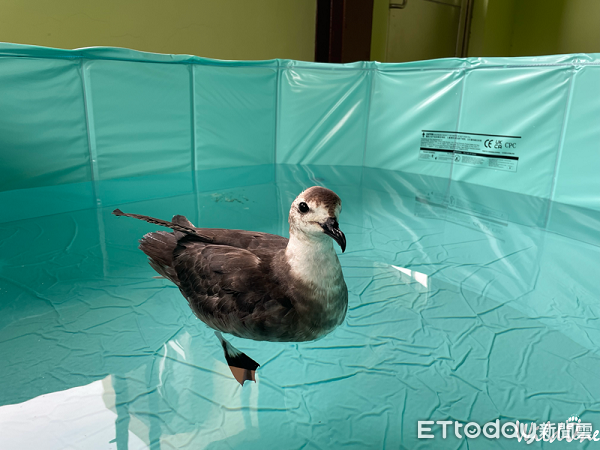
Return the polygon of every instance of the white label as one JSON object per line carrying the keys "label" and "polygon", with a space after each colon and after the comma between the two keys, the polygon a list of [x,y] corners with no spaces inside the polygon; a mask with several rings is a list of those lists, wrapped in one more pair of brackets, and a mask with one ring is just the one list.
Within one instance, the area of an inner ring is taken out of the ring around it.
{"label": "white label", "polygon": [[516,151],[520,146],[520,136],[491,135],[471,133],[442,131],[422,130],[419,154],[419,160],[435,162],[444,162],[483,168],[517,172],[519,158]]}

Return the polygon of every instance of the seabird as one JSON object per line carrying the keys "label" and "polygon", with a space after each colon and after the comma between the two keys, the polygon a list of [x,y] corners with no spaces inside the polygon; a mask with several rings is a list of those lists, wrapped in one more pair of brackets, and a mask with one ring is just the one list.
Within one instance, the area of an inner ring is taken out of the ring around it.
{"label": "seabird", "polygon": [[183,216],[177,214],[170,222],[141,215],[124,213],[118,209],[112,211],[115,215],[135,218],[172,229],[172,232],[159,231],[146,234],[140,241],[139,247],[149,258],[150,265],[161,275],[177,285],[197,317],[214,330],[222,345],[226,359],[235,378],[243,385],[245,380],[255,380],[254,374],[259,364],[235,348],[222,336],[221,332],[248,339],[284,342],[310,341],[323,337],[341,324],[345,317],[348,304],[348,292],[332,239],[336,241],[344,252],[347,240],[337,224],[342,202],[336,193],[326,188],[316,186],[303,191],[292,203],[289,214],[289,239],[276,235],[252,231],[208,228],[197,228]]}

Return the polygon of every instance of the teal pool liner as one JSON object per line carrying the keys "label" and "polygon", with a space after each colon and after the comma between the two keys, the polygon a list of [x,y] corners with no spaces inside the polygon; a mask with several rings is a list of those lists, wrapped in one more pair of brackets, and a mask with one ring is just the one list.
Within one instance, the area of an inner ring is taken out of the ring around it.
{"label": "teal pool liner", "polygon": [[[401,64],[364,62],[342,65],[289,61],[219,61],[184,55],[162,55],[112,48],[65,50],[0,43],[0,383],[0,448],[72,449],[412,449],[594,449],[600,442],[519,442],[513,438],[455,438],[452,427],[446,440],[435,425],[432,439],[418,439],[418,420],[473,422],[562,422],[574,416],[600,430],[600,146],[600,56],[583,54],[520,58],[445,59]],[[337,192],[344,202],[339,224],[349,243],[345,254],[339,255],[350,294],[347,320],[328,337],[312,343],[264,343],[233,338],[233,344],[259,361],[258,382],[239,386],[232,377],[213,332],[196,319],[176,287],[155,275],[136,241],[157,226],[113,217],[112,209],[164,218],[182,213],[199,226],[249,229],[287,236],[289,204],[303,188],[320,184]]]}
{"label": "teal pool liner", "polygon": [[600,111],[600,58],[595,53],[521,58],[455,58],[397,64],[362,62],[341,65],[282,60],[254,61],[220,61],[184,55],[162,55],[115,48],[64,50],[13,44],[0,44],[0,86],[2,91],[0,133],[0,191],[69,183],[272,163],[364,166],[438,177],[490,187],[596,210],[600,209],[600,127],[596,126]]}

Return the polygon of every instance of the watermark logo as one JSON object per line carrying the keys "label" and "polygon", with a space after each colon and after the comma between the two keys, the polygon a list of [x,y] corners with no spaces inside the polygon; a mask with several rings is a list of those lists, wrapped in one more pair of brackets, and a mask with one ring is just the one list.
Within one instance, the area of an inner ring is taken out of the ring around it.
{"label": "watermark logo", "polygon": [[432,433],[436,425],[441,427],[442,439],[446,439],[449,433],[453,431],[455,436],[460,439],[464,437],[471,439],[476,438],[482,435],[489,439],[499,439],[501,436],[508,439],[516,439],[530,444],[535,441],[544,441],[548,442],[561,441],[571,442],[600,441],[599,430],[594,431],[591,423],[581,422],[578,416],[571,416],[565,422],[555,423],[549,421],[538,424],[532,422],[528,425],[518,421],[501,423],[499,419],[493,422],[487,422],[482,426],[475,422],[471,422],[464,424],[458,421],[418,421],[418,439],[432,439],[437,437]]}

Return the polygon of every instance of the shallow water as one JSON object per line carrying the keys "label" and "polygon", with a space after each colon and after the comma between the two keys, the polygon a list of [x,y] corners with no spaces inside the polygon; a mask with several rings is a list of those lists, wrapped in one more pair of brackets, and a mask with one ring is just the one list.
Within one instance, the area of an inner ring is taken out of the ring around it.
{"label": "shallow water", "polygon": [[[0,449],[10,449],[383,449],[596,448],[600,442],[517,443],[515,439],[461,438],[441,436],[441,427],[434,427],[434,439],[417,439],[417,420],[449,420],[482,424],[489,421],[563,422],[574,415],[600,429],[600,213],[477,186],[388,171],[347,167],[262,166],[61,186],[1,193],[0,242]],[[248,229],[287,235],[287,215],[291,201],[303,188],[319,183],[336,191],[344,201],[340,224],[348,240],[346,253],[340,256],[350,294],[347,321],[330,335],[313,343],[289,344],[257,342],[233,338],[231,342],[260,363],[256,382],[239,386],[226,366],[220,346],[212,331],[194,317],[176,287],[155,277],[136,241],[157,226],[111,215],[113,208],[167,219],[182,213],[198,226]]]}

